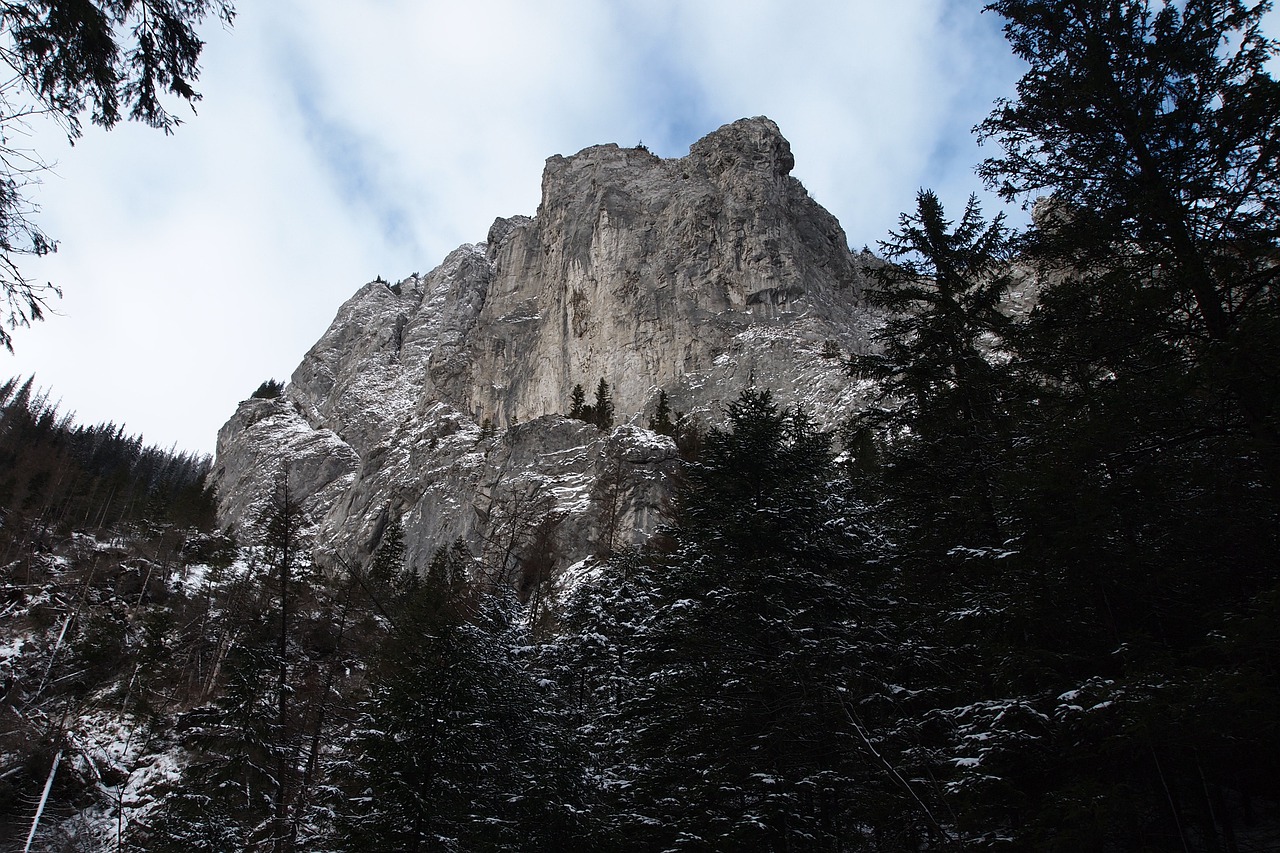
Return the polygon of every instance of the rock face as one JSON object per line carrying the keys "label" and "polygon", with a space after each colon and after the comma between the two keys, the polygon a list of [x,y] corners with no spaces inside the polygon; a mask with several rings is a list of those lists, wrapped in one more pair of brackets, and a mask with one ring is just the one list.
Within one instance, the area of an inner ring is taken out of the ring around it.
{"label": "rock face", "polygon": [[[606,145],[547,160],[538,215],[496,220],[484,244],[462,246],[427,276],[367,284],[342,306],[329,329],[298,366],[282,398],[245,401],[219,434],[215,475],[221,522],[251,528],[262,502],[283,474],[317,526],[318,557],[334,563],[366,559],[393,515],[404,524],[407,560],[423,567],[437,548],[460,539],[494,572],[527,587],[534,564],[561,569],[593,554],[644,541],[661,521],[680,464],[673,441],[643,429],[662,389],[674,408],[705,425],[718,421],[722,405],[748,386],[770,388],[780,404],[802,404],[819,423],[835,424],[857,403],[858,391],[835,356],[864,350],[873,320],[861,298],[865,272],[836,220],[791,177],[791,149],[772,121],[759,117],[728,124],[694,144],[686,157],[664,161],[645,150]],[[577,383],[591,396],[601,378],[610,384],[616,415],[611,433],[563,416]]]}

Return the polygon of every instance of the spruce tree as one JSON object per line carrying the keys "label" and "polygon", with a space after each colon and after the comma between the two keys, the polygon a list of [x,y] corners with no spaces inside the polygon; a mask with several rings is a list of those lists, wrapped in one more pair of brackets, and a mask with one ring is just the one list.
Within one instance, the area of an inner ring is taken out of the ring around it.
{"label": "spruce tree", "polygon": [[601,429],[606,431],[612,428],[614,415],[614,408],[609,386],[605,379],[601,378],[595,393],[594,405],[590,407],[592,415],[591,422]]}
{"label": "spruce tree", "polygon": [[989,546],[1002,540],[998,515],[999,454],[1009,439],[1009,406],[1014,387],[1002,350],[1010,320],[1000,311],[1001,298],[1008,288],[1011,237],[1000,216],[987,223],[974,196],[970,198],[959,223],[949,221],[936,194],[921,189],[915,213],[901,215],[900,228],[881,246],[891,263],[877,270],[878,287],[868,293],[871,301],[894,312],[876,336],[881,352],[854,358],[851,365],[864,376],[880,380],[879,404],[858,416],[849,428],[848,443],[863,443],[871,432],[887,438],[884,486],[892,502],[904,513],[903,526],[936,531],[942,550],[958,544]]}
{"label": "spruce tree", "polygon": [[548,737],[533,683],[512,656],[513,628],[500,595],[472,586],[467,579],[468,558],[460,548],[438,551],[421,582],[406,588],[390,609],[391,630],[371,664],[371,692],[361,711],[351,748],[353,757],[339,787],[348,793],[339,807],[342,850],[510,849],[547,850],[572,849],[574,834],[567,794],[558,787],[557,746]]}
{"label": "spruce tree", "polygon": [[33,115],[50,115],[72,143],[82,135],[84,119],[109,131],[123,118],[171,133],[182,120],[171,112],[170,96],[193,105],[201,98],[193,87],[200,73],[199,61],[204,44],[197,31],[211,14],[230,26],[235,14],[231,0],[186,0],[180,3],[113,3],[100,0],[46,0],[5,3],[0,18],[5,35],[4,61],[7,66],[7,84],[0,92],[0,225],[0,346],[13,350],[10,330],[42,318],[50,294],[61,295],[53,285],[39,285],[24,276],[19,266],[19,255],[43,256],[57,248],[30,215],[35,209],[26,196],[26,188],[39,180],[31,176],[49,167],[38,154],[13,139],[24,135],[24,121]]}
{"label": "spruce tree", "polygon": [[[1009,199],[1043,194],[1020,260],[1038,273],[1035,306],[1023,322],[990,322],[980,338],[988,361],[970,407],[953,370],[936,398],[958,400],[952,418],[918,418],[907,408],[909,430],[886,446],[884,517],[904,573],[904,615],[914,648],[929,648],[937,676],[905,671],[928,688],[901,699],[902,756],[920,756],[925,776],[939,780],[954,834],[974,848],[1002,842],[1032,849],[1233,849],[1252,808],[1280,800],[1266,769],[1278,760],[1270,724],[1251,729],[1277,701],[1277,683],[1257,669],[1255,619],[1274,613],[1280,552],[1272,530],[1256,520],[1276,517],[1277,305],[1272,297],[1277,210],[1275,140],[1280,97],[1264,66],[1276,49],[1257,29],[1267,5],[1232,2],[1008,2],[987,7],[1005,17],[1011,45],[1029,67],[1014,100],[1000,104],[979,130],[1005,149],[982,166],[983,175]],[[902,340],[925,376],[955,367],[944,351],[926,352],[923,329]],[[971,412],[986,410],[992,426],[960,442]],[[994,537],[955,523],[990,515]],[[989,494],[990,512],[971,497]]]}
{"label": "spruce tree", "polygon": [[265,381],[254,391],[251,397],[255,399],[272,399],[280,397],[283,392],[283,384],[273,378]]}
{"label": "spruce tree", "polygon": [[674,436],[676,432],[676,424],[671,420],[672,411],[666,391],[660,390],[657,401],[654,415],[649,419],[648,428],[656,433],[669,436]]}
{"label": "spruce tree", "polygon": [[[617,646],[618,665],[611,684],[617,700],[596,692],[612,736],[600,745],[613,786],[614,849],[753,849],[824,848],[856,834],[855,804],[880,784],[880,776],[848,723],[848,703],[859,703],[875,673],[870,595],[854,593],[853,573],[864,531],[844,522],[841,490],[833,487],[829,440],[799,413],[780,411],[767,392],[747,391],[728,408],[729,429],[709,431],[700,461],[691,467],[670,555],[620,559],[623,589],[646,600],[631,617],[598,621],[571,642],[587,656],[591,682],[599,677],[601,642]],[[601,601],[596,610],[603,616],[615,609]],[[871,587],[869,572],[861,583],[863,594]]]}
{"label": "spruce tree", "polygon": [[980,174],[1007,199],[1047,196],[1031,246],[1034,256],[1086,298],[1116,316],[1107,327],[1124,335],[1114,349],[1173,343],[1171,370],[1198,373],[1205,392],[1215,393],[1251,439],[1251,452],[1273,488],[1280,488],[1280,361],[1273,343],[1280,316],[1276,292],[1275,234],[1280,233],[1280,163],[1274,155],[1280,115],[1280,84],[1267,73],[1278,47],[1261,30],[1270,3],[1238,0],[1134,0],[1061,3],[1044,0],[1001,0],[986,7],[1005,18],[1005,32],[1015,53],[1029,65],[1013,100],[1002,102],[978,128],[981,137],[998,141],[1005,152],[982,163]]}
{"label": "spruce tree", "polygon": [[377,593],[385,593],[402,580],[402,575],[405,570],[404,559],[405,553],[403,523],[399,515],[393,515],[387,523],[377,548],[374,553],[369,566],[368,576]]}
{"label": "spruce tree", "polygon": [[568,415],[571,418],[585,420],[585,392],[580,383],[575,385],[572,392],[570,408]]}

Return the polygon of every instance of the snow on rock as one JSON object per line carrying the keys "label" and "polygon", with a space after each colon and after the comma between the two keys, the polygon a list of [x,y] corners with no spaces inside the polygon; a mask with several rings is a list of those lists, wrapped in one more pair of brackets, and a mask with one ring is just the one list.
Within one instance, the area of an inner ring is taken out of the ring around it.
{"label": "snow on rock", "polygon": [[[426,276],[365,284],[339,309],[332,325],[301,361],[281,399],[245,401],[220,432],[214,476],[221,522],[251,532],[265,497],[284,475],[315,524],[318,557],[332,566],[367,560],[393,517],[404,524],[407,559],[421,569],[436,550],[460,539],[488,570],[517,582],[537,552],[562,569],[599,553],[644,542],[664,519],[679,462],[672,440],[643,429],[662,390],[674,410],[708,427],[744,387],[769,388],[779,404],[801,406],[821,427],[837,425],[868,393],[843,368],[848,355],[865,352],[877,318],[861,296],[872,257],[852,254],[840,225],[790,174],[795,159],[774,122],[758,117],[728,124],[694,144],[685,158],[664,160],[643,149],[603,145],[547,160],[538,215],[495,220],[484,244],[461,246]],[[591,396],[602,377],[610,386],[618,425],[609,433],[564,417],[575,384]]]}

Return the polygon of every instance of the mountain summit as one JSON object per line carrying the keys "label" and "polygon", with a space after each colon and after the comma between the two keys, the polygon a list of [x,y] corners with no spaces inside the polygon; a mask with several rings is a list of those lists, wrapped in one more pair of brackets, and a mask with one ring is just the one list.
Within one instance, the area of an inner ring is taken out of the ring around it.
{"label": "mountain summit", "polygon": [[[790,175],[795,159],[774,121],[759,116],[726,125],[696,142],[684,158],[662,159],[645,149],[603,145],[547,160],[537,215],[497,219],[484,243],[461,246],[428,275],[363,285],[340,309],[328,330],[306,355],[280,397],[246,400],[219,433],[214,477],[223,525],[252,526],[266,497],[284,478],[318,529],[322,562],[360,561],[373,552],[393,520],[403,528],[407,563],[423,567],[437,549],[461,540],[494,574],[521,583],[531,563],[563,569],[586,557],[645,541],[661,520],[679,463],[675,441],[644,428],[663,394],[688,435],[719,420],[722,404],[750,386],[772,389],[780,404],[805,406],[820,423],[833,423],[853,406],[857,394],[838,357],[865,350],[872,320],[862,298],[866,259],[851,253],[839,223]],[[576,385],[586,395],[607,390],[616,425],[608,429],[569,417]]]}

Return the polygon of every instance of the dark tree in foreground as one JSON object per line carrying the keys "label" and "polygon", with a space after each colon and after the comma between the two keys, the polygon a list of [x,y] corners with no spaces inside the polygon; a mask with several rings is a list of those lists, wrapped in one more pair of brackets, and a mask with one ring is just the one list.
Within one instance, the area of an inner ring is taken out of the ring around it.
{"label": "dark tree in foreground", "polygon": [[900,523],[936,530],[947,549],[957,541],[986,546],[1002,539],[997,513],[999,452],[1008,442],[1010,378],[1002,364],[1008,320],[1000,303],[1009,286],[1008,267],[1012,240],[1000,217],[987,223],[974,197],[970,197],[959,223],[949,221],[935,193],[921,189],[915,213],[901,215],[900,226],[881,247],[891,262],[877,270],[878,287],[868,293],[870,300],[894,313],[876,336],[881,352],[853,358],[852,367],[863,376],[879,380],[878,404],[860,415],[850,426],[849,444],[860,445],[871,432],[891,436],[885,449],[892,464],[877,472],[878,481],[893,503],[908,514]]}
{"label": "dark tree in foreground", "polygon": [[1069,277],[1085,299],[1106,306],[1114,351],[1158,342],[1198,379],[1250,436],[1252,450],[1273,488],[1280,488],[1280,359],[1273,344],[1280,321],[1277,250],[1280,233],[1280,85],[1266,71],[1278,48],[1260,29],[1270,3],[1239,0],[1083,0],[1067,3],[1038,0],[1001,0],[986,7],[1005,18],[1005,32],[1016,55],[1029,64],[1012,101],[1002,102],[977,129],[982,137],[998,141],[1005,152],[983,163],[979,172],[1008,199],[1049,196],[1030,249],[1047,267]]}
{"label": "dark tree in foreground", "polygon": [[568,417],[585,421],[607,431],[613,426],[614,408],[610,387],[605,379],[601,378],[597,386],[593,404],[585,404],[585,392],[580,384],[575,384],[572,394]]}
{"label": "dark tree in foreground", "polygon": [[372,662],[369,700],[363,705],[351,746],[351,761],[340,786],[350,794],[339,806],[344,848],[355,851],[471,849],[573,850],[576,838],[570,792],[563,786],[567,753],[549,734],[530,674],[512,657],[513,630],[499,596],[474,587],[467,578],[468,557],[458,548],[439,551],[421,581],[405,585],[390,608],[391,630]]}
{"label": "dark tree in foreground", "polygon": [[262,520],[264,562],[277,586],[278,617],[275,650],[275,675],[274,694],[276,714],[273,748],[275,752],[272,834],[272,851],[293,851],[296,838],[296,820],[292,811],[293,799],[297,791],[297,761],[300,750],[292,705],[295,678],[292,649],[296,642],[293,632],[295,600],[298,595],[294,588],[308,560],[309,541],[305,537],[307,520],[296,494],[289,485],[287,470],[283,470]]}
{"label": "dark tree in foreground", "polygon": [[[616,557],[596,584],[580,589],[566,616],[566,631],[549,653],[569,711],[599,764],[605,849],[835,849],[870,830],[854,817],[871,799],[895,801],[891,784],[850,721],[877,684],[877,666],[886,659],[873,572],[860,565],[866,533],[852,520],[830,460],[829,438],[798,413],[779,410],[767,392],[747,391],[728,408],[729,427],[708,432],[699,462],[691,466],[670,553]],[[892,820],[875,830],[890,835]]]}
{"label": "dark tree in foreground", "polygon": [[0,289],[6,301],[0,325],[0,344],[12,349],[11,329],[41,318],[51,286],[33,283],[20,272],[20,255],[45,255],[57,246],[31,219],[37,208],[27,194],[48,166],[37,154],[20,146],[27,124],[36,117],[51,116],[74,142],[82,134],[84,118],[108,130],[125,118],[171,133],[181,120],[170,111],[172,102],[193,104],[201,98],[193,86],[199,74],[199,59],[203,45],[195,30],[211,14],[229,25],[235,15],[231,0],[30,0],[0,5],[0,55],[14,77],[0,88]]}
{"label": "dark tree in foreground", "polygon": [[[1274,713],[1280,686],[1263,650],[1280,588],[1276,443],[1280,315],[1275,295],[1280,94],[1264,67],[1276,50],[1256,29],[1266,4],[1208,0],[1183,2],[1007,0],[987,7],[1004,16],[1013,50],[1030,65],[1013,101],[1000,104],[979,130],[1005,148],[982,172],[1008,199],[1043,194],[1020,260],[1038,274],[1034,308],[1008,323],[992,311],[999,293],[972,302],[966,316],[975,346],[930,347],[931,341],[966,341],[913,287],[940,296],[952,260],[963,266],[967,242],[939,243],[925,226],[894,236],[931,261],[926,270],[907,269],[908,314],[890,328],[880,372],[907,401],[952,401],[951,406],[889,409],[881,481],[867,480],[893,551],[885,557],[903,570],[903,606],[895,621],[921,666],[903,667],[897,725],[879,751],[937,781],[948,831],[968,848],[1238,850],[1273,827],[1279,798]],[[972,294],[1004,274],[995,262]],[[924,394],[901,383],[922,376]],[[927,226],[925,206],[909,222]]]}

